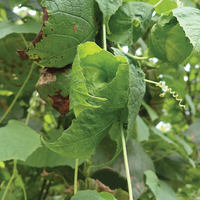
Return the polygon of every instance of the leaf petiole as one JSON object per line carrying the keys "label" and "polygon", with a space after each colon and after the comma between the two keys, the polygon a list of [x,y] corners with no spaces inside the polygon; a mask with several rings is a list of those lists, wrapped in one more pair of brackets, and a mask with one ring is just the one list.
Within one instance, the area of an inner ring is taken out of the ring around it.
{"label": "leaf petiole", "polygon": [[18,174],[17,167],[17,161],[18,160],[14,159],[13,169],[13,173],[7,185],[4,193],[2,199],[3,200],[5,199],[7,193],[10,186],[10,185],[14,179],[15,178],[16,178]]}
{"label": "leaf petiole", "polygon": [[106,37],[106,27],[105,18],[103,21],[103,28],[102,26],[103,30],[103,44],[104,50],[108,51],[107,50],[107,46]]}
{"label": "leaf petiole", "polygon": [[133,200],[133,194],[131,181],[129,167],[127,154],[126,145],[124,133],[123,128],[123,122],[121,122],[120,127],[121,131],[122,143],[123,150],[124,162],[126,171],[127,179],[128,187],[129,195],[129,199],[132,200]]}
{"label": "leaf petiole", "polygon": [[161,4],[164,0],[160,0],[159,2],[154,5],[154,9],[155,8]]}
{"label": "leaf petiole", "polygon": [[[129,53],[127,53],[136,59],[139,60],[146,60],[150,58],[147,57],[141,57],[135,56]],[[123,50],[119,44],[117,44],[117,46],[122,52]]]}
{"label": "leaf petiole", "polygon": [[75,162],[75,166],[74,179],[74,195],[76,195],[77,191],[77,186],[78,172],[78,159],[76,159]]}
{"label": "leaf petiole", "polygon": [[10,111],[14,105],[21,93],[25,86],[28,81],[28,79],[29,79],[32,72],[34,68],[35,64],[36,63],[32,63],[32,65],[28,75],[27,76],[23,84],[17,94],[9,107],[4,114],[0,120],[0,124],[1,123]]}

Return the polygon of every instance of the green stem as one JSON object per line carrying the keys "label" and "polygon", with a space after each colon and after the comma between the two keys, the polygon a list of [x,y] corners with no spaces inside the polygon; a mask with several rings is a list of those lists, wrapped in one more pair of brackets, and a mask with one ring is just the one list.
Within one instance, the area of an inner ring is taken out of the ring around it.
{"label": "green stem", "polygon": [[[27,197],[25,188],[23,183],[20,177],[19,180],[21,184],[22,189],[24,194],[24,200],[27,200]],[[18,174],[17,173],[17,175],[18,175]]]}
{"label": "green stem", "polygon": [[160,2],[161,3],[165,0],[160,0],[159,2],[154,5],[154,8],[156,8],[159,4],[160,6]]}
{"label": "green stem", "polygon": [[26,78],[23,84],[17,94],[9,107],[4,114],[0,120],[0,124],[1,123],[10,111],[20,95],[25,86],[28,81],[28,79],[29,79],[32,72],[34,68],[35,64],[36,63],[33,63],[29,72],[29,73]]}
{"label": "green stem", "polygon": [[28,44],[25,38],[21,32],[20,35],[26,47],[28,47]]}
{"label": "green stem", "polygon": [[11,183],[12,183],[13,179],[17,176],[18,173],[17,168],[17,161],[18,160],[14,159],[13,172],[13,173],[7,185],[4,193],[2,199],[3,200],[5,199],[7,193]]}
{"label": "green stem", "polygon": [[132,55],[135,59],[140,60],[146,60],[150,58],[146,57],[140,57]]}
{"label": "green stem", "polygon": [[124,162],[126,171],[127,179],[128,187],[129,195],[129,199],[132,200],[133,200],[133,194],[131,180],[129,168],[127,153],[126,146],[125,138],[123,128],[123,122],[121,122],[120,126],[121,130],[122,142],[123,150]]}
{"label": "green stem", "polygon": [[75,162],[75,167],[74,180],[74,196],[77,192],[77,186],[78,172],[78,159],[76,159]]}
{"label": "green stem", "polygon": [[158,86],[160,85],[160,82],[157,82],[146,79],[144,79],[145,81],[146,82],[154,84]]}
{"label": "green stem", "polygon": [[107,50],[107,46],[106,37],[106,27],[105,18],[103,21],[103,44],[104,50],[108,51]]}
{"label": "green stem", "polygon": [[[147,57],[141,57],[135,56],[129,53],[127,53],[136,59],[139,60],[146,60],[150,58]],[[119,44],[117,44],[117,46],[122,52],[123,50]]]}

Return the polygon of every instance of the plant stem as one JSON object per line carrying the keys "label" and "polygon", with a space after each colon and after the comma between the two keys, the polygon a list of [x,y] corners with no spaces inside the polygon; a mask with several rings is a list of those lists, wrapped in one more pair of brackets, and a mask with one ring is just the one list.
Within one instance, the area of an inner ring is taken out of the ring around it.
{"label": "plant stem", "polygon": [[[129,53],[127,53],[136,59],[139,60],[146,60],[150,58],[147,57],[141,57],[135,56]],[[117,46],[122,52],[123,50],[119,44],[117,44]]]}
{"label": "plant stem", "polygon": [[158,86],[159,85],[161,84],[158,82],[153,81],[146,79],[144,79],[145,81],[146,82],[154,84]]}
{"label": "plant stem", "polygon": [[18,173],[17,168],[17,161],[18,160],[14,159],[13,169],[13,173],[7,185],[4,193],[2,199],[3,200],[5,199],[6,195],[11,183],[12,183],[13,179],[17,176]]}
{"label": "plant stem", "polygon": [[131,180],[129,168],[127,153],[126,146],[125,138],[123,128],[123,122],[121,122],[120,126],[121,130],[122,142],[123,150],[124,162],[126,171],[127,179],[128,187],[129,195],[129,199],[132,200],[133,200],[133,194]]}
{"label": "plant stem", "polygon": [[153,8],[156,8],[159,4],[163,2],[165,0],[161,0],[153,6],[155,7]]}
{"label": "plant stem", "polygon": [[20,95],[25,86],[28,81],[28,79],[29,79],[35,65],[35,63],[33,63],[29,72],[29,73],[26,78],[23,84],[17,94],[9,107],[4,114],[0,120],[0,124],[3,120],[7,115],[10,111]]}
{"label": "plant stem", "polygon": [[[19,180],[21,184],[22,189],[24,194],[24,200],[27,200],[27,197],[25,188],[23,183],[20,177]],[[18,174],[17,175],[18,177]]]}
{"label": "plant stem", "polygon": [[28,47],[27,41],[26,40],[22,33],[20,33],[20,35],[26,47]]}
{"label": "plant stem", "polygon": [[150,58],[146,57],[141,57],[132,55],[135,59],[140,60],[146,60]]}
{"label": "plant stem", "polygon": [[74,179],[74,196],[77,192],[77,186],[78,172],[78,159],[76,159],[75,162],[75,166]]}
{"label": "plant stem", "polygon": [[106,29],[105,18],[103,21],[103,44],[104,50],[108,51],[107,50],[107,46],[106,37]]}

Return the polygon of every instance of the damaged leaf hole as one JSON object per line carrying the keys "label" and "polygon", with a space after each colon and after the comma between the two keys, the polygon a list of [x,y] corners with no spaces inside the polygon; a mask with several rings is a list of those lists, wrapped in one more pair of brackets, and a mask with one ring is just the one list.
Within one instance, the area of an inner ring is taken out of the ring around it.
{"label": "damaged leaf hole", "polygon": [[[41,76],[36,85],[36,89],[40,95],[40,90],[38,86],[44,86],[54,82],[56,83],[57,79],[56,74],[61,73],[65,73],[67,69],[72,69],[72,64],[69,64],[62,68],[44,68],[44,70],[42,72]],[[45,101],[47,102],[45,103],[51,103],[51,106],[56,110],[62,115],[64,116],[65,115],[69,112],[70,101],[69,100],[69,93],[66,97],[61,94],[62,90],[58,90],[60,91],[55,91],[55,94],[53,95],[48,95],[49,99],[50,97],[50,102]],[[57,90],[55,87],[54,90]]]}

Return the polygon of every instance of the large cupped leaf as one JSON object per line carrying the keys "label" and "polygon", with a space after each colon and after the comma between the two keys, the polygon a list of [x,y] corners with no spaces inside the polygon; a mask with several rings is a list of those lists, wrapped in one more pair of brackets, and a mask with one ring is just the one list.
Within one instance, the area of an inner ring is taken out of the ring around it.
{"label": "large cupped leaf", "polygon": [[70,95],[70,105],[73,109],[77,118],[73,120],[72,124],[55,143],[49,143],[43,140],[47,147],[63,156],[78,158],[83,158],[89,156],[91,152],[94,148],[108,132],[113,123],[119,116],[122,109],[126,106],[128,98],[129,88],[129,67],[126,58],[118,56],[116,57],[97,46],[95,43],[88,42],[78,47],[77,55],[72,68]]}
{"label": "large cupped leaf", "polygon": [[65,66],[70,63],[72,63],[76,54],[76,50],[78,45],[87,41],[92,41],[97,32],[97,28],[98,24],[96,18],[97,12],[94,0],[83,1],[77,1],[71,0],[67,1],[63,0],[56,0],[52,1],[50,0],[46,0],[41,2],[44,11],[43,22],[43,26],[41,30],[35,40],[30,44],[28,48],[25,52],[28,56],[29,59],[37,61],[41,65],[48,67],[52,67],[61,68]]}
{"label": "large cupped leaf", "polygon": [[0,161],[3,161],[13,159],[19,159],[24,161],[27,157],[33,153],[37,148],[41,146],[39,134],[34,131],[26,125],[24,123],[13,120],[12,120],[4,127],[0,128],[0,138],[1,136],[0,145]]}
{"label": "large cupped leaf", "polygon": [[154,6],[152,5],[140,2],[126,2],[128,3],[123,3],[123,4],[111,18],[109,22],[109,26],[111,34],[106,36],[108,39],[113,42],[125,45],[130,45],[138,40],[146,31],[148,27],[154,10]]}
{"label": "large cupped leaf", "polygon": [[187,60],[191,56],[196,54],[200,52],[200,41],[199,37],[200,33],[200,13],[199,9],[194,8],[190,7],[183,7],[181,8],[177,8],[162,15],[152,29],[150,39],[149,45],[150,49],[150,56],[154,56],[165,62],[174,63],[181,63]]}
{"label": "large cupped leaf", "polygon": [[[118,124],[117,121],[122,121],[127,127],[127,132],[129,133],[132,127],[140,106],[145,89],[144,88],[144,83],[142,73],[128,64],[126,57],[115,56],[99,47],[94,43],[89,42],[78,46],[77,55],[73,64],[71,77],[70,100],[70,107],[75,111],[76,120],[73,120],[72,124],[55,143],[49,143],[43,140],[47,147],[63,156],[78,158],[88,157],[94,148],[108,132],[113,124]],[[121,144],[119,144],[118,151],[121,150]],[[116,135],[120,134],[118,129]]]}

